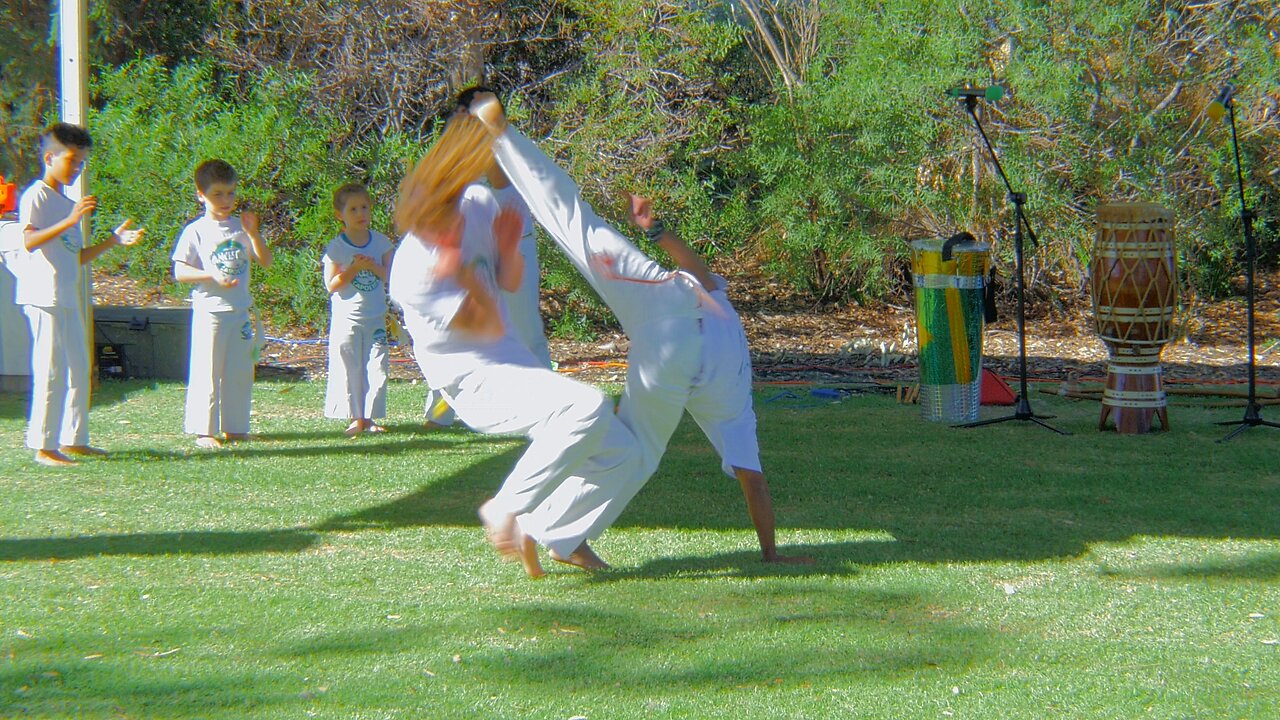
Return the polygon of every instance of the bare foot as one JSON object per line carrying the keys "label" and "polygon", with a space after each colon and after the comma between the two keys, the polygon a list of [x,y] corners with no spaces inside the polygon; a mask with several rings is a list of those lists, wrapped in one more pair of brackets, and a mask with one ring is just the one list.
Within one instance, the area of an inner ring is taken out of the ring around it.
{"label": "bare foot", "polygon": [[34,461],[38,464],[48,467],[66,467],[75,465],[78,463],[57,450],[37,450],[34,455]]}
{"label": "bare foot", "polygon": [[262,436],[249,433],[232,433],[228,432],[224,434],[225,439],[230,442],[247,442],[255,440],[260,440]]}
{"label": "bare foot", "polygon": [[525,533],[518,523],[513,523],[513,538],[516,555],[530,578],[538,578],[544,576],[545,572],[541,566],[535,541]]}
{"label": "bare foot", "polygon": [[349,426],[344,430],[344,434],[348,437],[354,437],[361,433],[364,428],[361,420],[353,420]]}
{"label": "bare foot", "polygon": [[197,437],[195,443],[198,448],[205,449],[219,449],[223,447],[223,443],[215,437],[202,435],[202,436]]}
{"label": "bare foot", "polygon": [[369,433],[377,434],[386,432],[386,428],[378,424],[371,420],[366,420],[364,423],[364,430]]}
{"label": "bare foot", "polygon": [[478,513],[486,534],[487,539],[502,556],[509,559],[518,559],[519,550],[516,545],[516,527],[515,516],[511,514],[502,514],[494,507],[492,498],[480,506]]}
{"label": "bare foot", "polygon": [[491,93],[480,93],[475,96],[469,108],[472,115],[476,117],[494,138],[501,135],[507,127],[507,119],[499,101],[496,96]]}
{"label": "bare foot", "polygon": [[567,557],[560,556],[552,550],[549,554],[556,561],[575,566],[588,571],[593,571],[609,569],[609,565],[594,552],[585,541]]}
{"label": "bare foot", "polygon": [[60,449],[61,453],[67,455],[87,457],[105,457],[109,454],[105,450],[87,445],[78,445],[74,446],[62,446]]}
{"label": "bare foot", "polygon": [[810,565],[814,563],[813,559],[807,556],[790,556],[780,555],[776,554],[764,556],[763,561],[767,563],[793,564],[800,565]]}

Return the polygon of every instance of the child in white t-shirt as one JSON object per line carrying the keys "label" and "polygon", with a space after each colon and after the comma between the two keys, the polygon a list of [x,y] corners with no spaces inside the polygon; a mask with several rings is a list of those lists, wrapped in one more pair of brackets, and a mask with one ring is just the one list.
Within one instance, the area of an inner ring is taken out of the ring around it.
{"label": "child in white t-shirt", "polygon": [[331,299],[331,322],[329,338],[328,379],[325,406],[325,417],[352,420],[345,433],[353,437],[363,432],[380,433],[385,429],[374,421],[386,415],[386,386],[389,362],[385,320],[387,305],[386,284],[394,247],[387,237],[370,229],[371,200],[366,187],[348,183],[337,190],[333,198],[334,210],[344,229],[328,244],[324,257],[324,282]]}
{"label": "child in white t-shirt", "polygon": [[50,126],[40,140],[45,173],[21,196],[19,218],[26,253],[17,264],[15,303],[23,306],[32,331],[32,395],[27,441],[37,463],[53,467],[75,464],[71,456],[102,456],[105,452],[89,445],[88,420],[90,363],[85,318],[81,301],[81,267],[116,245],[132,245],[141,237],[143,230],[128,230],[127,219],[106,241],[87,247],[81,229],[81,221],[95,212],[98,200],[92,194],[73,202],[63,191],[77,179],[93,143],[87,131],[76,125],[58,123]]}
{"label": "child in white t-shirt", "polygon": [[175,281],[193,284],[189,379],[185,406],[184,431],[197,436],[196,446],[207,449],[221,448],[223,440],[248,440],[254,364],[253,351],[254,325],[251,319],[250,268],[253,261],[266,268],[274,261],[272,252],[259,233],[260,222],[256,213],[246,211],[235,217],[238,178],[233,166],[222,160],[208,160],[197,167],[195,174],[197,196],[206,213],[183,228],[172,255]]}

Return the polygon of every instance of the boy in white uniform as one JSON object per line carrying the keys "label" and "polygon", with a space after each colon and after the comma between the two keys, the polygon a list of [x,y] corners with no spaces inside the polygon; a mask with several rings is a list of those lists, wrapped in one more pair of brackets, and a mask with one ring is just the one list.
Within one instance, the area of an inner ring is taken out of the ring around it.
{"label": "boy in white uniform", "polygon": [[532,541],[522,535],[514,519],[540,505],[573,471],[587,475],[589,482],[611,487],[629,483],[639,462],[634,436],[613,416],[612,405],[597,389],[561,376],[542,366],[512,333],[499,290],[515,290],[522,276],[522,260],[517,249],[521,225],[517,213],[499,209],[491,189],[476,183],[465,188],[450,223],[426,240],[410,233],[400,241],[392,264],[390,294],[403,311],[406,325],[414,341],[415,356],[431,388],[441,393],[463,422],[479,433],[525,435],[531,442],[495,496],[481,507],[480,514],[490,539],[499,552],[518,557],[531,577],[543,574]]}
{"label": "boy in white uniform", "polygon": [[144,231],[127,229],[131,222],[126,220],[106,241],[86,247],[80,221],[96,212],[97,198],[90,195],[73,202],[62,191],[77,179],[93,143],[89,134],[79,126],[59,122],[47,128],[40,142],[45,173],[20,196],[19,220],[26,252],[17,265],[15,302],[23,307],[32,331],[32,396],[26,441],[37,463],[55,468],[76,463],[70,456],[102,456],[106,452],[90,446],[87,420],[90,388],[90,364],[85,318],[81,304],[81,267],[116,245],[133,245]]}
{"label": "boy in white uniform", "polygon": [[[652,217],[648,201],[633,197],[633,219],[682,267],[679,273],[665,270],[600,218],[581,197],[574,182],[529,140],[507,126],[495,96],[477,97],[471,109],[496,134],[494,152],[500,166],[526,200],[533,214],[614,312],[631,341],[627,383],[617,414],[641,442],[644,466],[631,485],[610,496],[601,489],[566,483],[546,505],[518,519],[524,533],[551,549],[554,558],[590,569],[606,566],[585,544],[612,524],[655,470],[686,407],[721,454],[724,471],[740,481],[766,562],[809,562],[809,558],[780,556],[776,551],[773,506],[761,469],[751,397],[751,369],[744,331],[724,292],[724,279],[712,275],[699,256]],[[580,539],[573,556],[566,558],[564,550]]]}
{"label": "boy in white uniform", "polygon": [[259,233],[259,217],[248,210],[235,217],[237,176],[231,165],[221,160],[208,160],[197,167],[195,174],[197,197],[206,210],[204,215],[188,224],[180,234],[172,255],[175,281],[193,284],[189,379],[185,406],[184,431],[197,436],[196,446],[207,449],[221,448],[223,440],[248,440],[254,364],[253,351],[254,327],[249,315],[252,304],[250,293],[251,265],[256,262],[265,268],[271,265],[274,255]]}
{"label": "boy in white uniform", "polygon": [[385,322],[387,308],[386,283],[394,248],[387,237],[370,229],[370,198],[366,187],[350,183],[335,191],[333,201],[336,214],[344,229],[327,247],[323,258],[326,289],[331,293],[331,323],[328,344],[328,374],[325,417],[352,420],[345,433],[352,437],[363,432],[382,433],[385,429],[374,421],[386,415],[386,387],[389,359]]}

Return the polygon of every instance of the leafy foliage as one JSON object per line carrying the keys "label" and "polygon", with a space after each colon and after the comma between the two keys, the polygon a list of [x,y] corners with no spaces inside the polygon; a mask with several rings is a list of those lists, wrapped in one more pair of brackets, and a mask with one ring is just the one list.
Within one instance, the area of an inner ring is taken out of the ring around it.
{"label": "leafy foliage", "polygon": [[[169,254],[181,226],[202,212],[195,198],[193,170],[203,160],[222,157],[238,169],[240,198],[263,215],[264,235],[276,250],[276,263],[259,273],[255,282],[257,298],[277,321],[323,326],[326,308],[320,276],[323,247],[338,229],[331,205],[331,192],[359,170],[369,179],[395,178],[412,151],[396,136],[334,154],[330,142],[336,121],[304,109],[311,88],[306,76],[265,74],[249,83],[243,95],[233,75],[220,75],[209,61],[185,64],[171,71],[152,60],[139,60],[101,76],[104,109],[93,118],[92,131],[105,139],[95,154],[95,190],[103,202],[98,227],[107,228],[130,216],[149,229],[146,245],[115,256],[128,264],[130,274],[156,284],[166,284],[170,271]],[[375,223],[386,228],[394,185],[387,185],[372,186],[378,206]]]}

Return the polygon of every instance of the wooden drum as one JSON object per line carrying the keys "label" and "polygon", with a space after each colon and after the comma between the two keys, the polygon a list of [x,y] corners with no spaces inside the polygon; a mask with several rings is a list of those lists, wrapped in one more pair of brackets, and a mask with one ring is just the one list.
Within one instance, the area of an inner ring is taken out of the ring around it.
{"label": "wooden drum", "polygon": [[1108,374],[1098,429],[1105,429],[1108,417],[1113,416],[1118,433],[1137,434],[1151,432],[1153,417],[1159,416],[1163,430],[1168,430],[1167,405],[1161,377],[1160,352],[1173,338],[1173,321],[1177,298],[1177,279],[1172,211],[1152,203],[1113,203],[1100,206],[1097,211],[1097,231],[1092,252],[1090,287],[1096,330],[1109,350]]}

